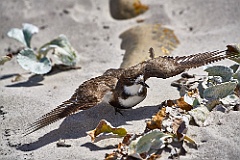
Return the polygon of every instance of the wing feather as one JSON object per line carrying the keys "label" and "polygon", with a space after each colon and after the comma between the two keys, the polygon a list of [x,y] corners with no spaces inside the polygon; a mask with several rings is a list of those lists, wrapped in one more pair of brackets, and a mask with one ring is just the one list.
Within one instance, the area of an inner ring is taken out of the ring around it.
{"label": "wing feather", "polygon": [[168,78],[179,74],[187,70],[192,68],[196,68],[202,66],[219,61],[220,61],[227,58],[235,58],[240,56],[235,53],[231,53],[226,50],[220,51],[216,51],[210,52],[200,53],[193,55],[186,56],[176,57],[175,58],[167,56],[154,58],[149,60],[145,62],[142,62],[146,65],[141,69],[145,71],[146,79],[151,77],[164,78]]}
{"label": "wing feather", "polygon": [[161,56],[151,59],[148,60],[126,69],[125,70],[122,77],[136,77],[136,75],[144,74],[145,75],[145,79],[147,79],[151,77],[164,78],[168,78],[179,74],[187,70],[192,68],[196,68],[202,66],[219,61],[220,61],[227,58],[235,58],[240,56],[237,53],[229,52],[226,50],[220,51],[216,50],[216,51],[201,53],[196,54],[187,56],[175,57],[176,58],[169,56]]}
{"label": "wing feather", "polygon": [[117,80],[118,79],[112,76],[100,76],[89,80],[85,82],[81,85],[79,87],[72,96],[69,100],[65,101],[60,105],[56,108],[41,117],[35,122],[29,125],[27,129],[25,131],[25,136],[48,125],[68,116],[80,110],[85,110],[95,106],[96,105],[101,102],[106,92],[111,91],[113,90],[116,84]]}

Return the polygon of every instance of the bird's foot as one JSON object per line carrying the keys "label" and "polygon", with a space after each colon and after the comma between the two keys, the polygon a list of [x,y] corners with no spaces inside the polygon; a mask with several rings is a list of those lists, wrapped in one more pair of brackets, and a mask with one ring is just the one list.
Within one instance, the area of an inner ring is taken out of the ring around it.
{"label": "bird's foot", "polygon": [[121,114],[123,117],[122,111],[121,113],[121,109],[114,107],[115,109],[115,115],[117,115],[117,113]]}

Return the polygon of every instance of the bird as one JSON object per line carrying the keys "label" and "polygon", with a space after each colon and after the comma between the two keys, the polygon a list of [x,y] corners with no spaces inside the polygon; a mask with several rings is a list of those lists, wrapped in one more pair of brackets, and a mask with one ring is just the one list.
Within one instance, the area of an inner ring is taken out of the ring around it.
{"label": "bird", "polygon": [[154,57],[154,53],[152,48],[149,49],[151,59],[146,60],[133,66],[126,68],[121,68],[115,69],[111,68],[107,70],[101,75],[97,77],[88,80],[84,82],[77,88],[72,96],[67,100],[63,102],[58,106],[54,109],[48,113],[42,116],[34,122],[27,127],[24,134],[25,136],[32,133],[61,119],[69,116],[77,112],[88,109],[95,106],[100,103],[104,102],[114,107],[116,112],[122,114],[121,110],[125,109],[129,109],[135,106],[141,102],[146,98],[147,94],[147,90],[149,87],[145,81],[151,77],[161,78],[165,79],[179,74],[191,68],[195,68],[219,61],[229,58],[229,59],[237,57],[236,53],[230,52],[228,50],[216,51],[201,53],[185,56],[179,56],[175,57],[169,56],[164,56]]}

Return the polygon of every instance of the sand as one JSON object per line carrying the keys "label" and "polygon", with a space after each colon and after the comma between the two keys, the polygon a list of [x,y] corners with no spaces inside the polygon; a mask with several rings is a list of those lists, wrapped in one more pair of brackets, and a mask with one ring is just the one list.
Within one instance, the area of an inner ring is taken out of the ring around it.
{"label": "sand", "polygon": [[[15,58],[11,61],[0,67],[0,104],[1,108],[0,121],[0,159],[8,160],[35,159],[103,159],[106,152],[110,153],[121,139],[107,140],[101,141],[95,144],[91,143],[90,137],[86,135],[87,131],[94,129],[101,119],[106,119],[114,125],[124,127],[130,132],[143,132],[146,118],[150,118],[158,109],[158,104],[167,99],[175,99],[179,97],[178,91],[169,84],[180,77],[178,76],[165,80],[153,78],[147,81],[150,87],[148,97],[133,109],[124,111],[124,116],[114,114],[114,109],[105,105],[100,105],[85,111],[77,113],[63,120],[57,122],[26,137],[22,137],[20,133],[27,124],[34,122],[37,118],[53,109],[63,101],[67,100],[81,83],[88,79],[102,74],[106,69],[117,68],[121,65],[125,50],[121,49],[122,40],[119,36],[127,30],[140,24],[160,24],[174,31],[180,43],[173,51],[171,55],[187,55],[201,52],[226,49],[226,45],[240,42],[239,30],[240,2],[236,0],[229,1],[221,0],[208,1],[204,0],[161,1],[145,0],[141,2],[149,6],[149,11],[134,18],[123,20],[116,20],[111,17],[109,6],[109,1],[96,1],[92,0],[78,1],[70,0],[66,1],[62,0],[55,1],[1,0],[0,12],[1,56],[6,54],[8,49],[17,50],[21,44],[7,37],[7,32],[12,28],[21,28],[22,23],[31,23],[41,28],[39,33],[32,38],[32,46],[38,47],[61,34],[65,34],[79,54],[79,60],[77,64],[82,69],[60,72],[56,72],[43,76],[33,76],[19,66]],[[213,122],[207,127],[190,126],[188,133],[198,144],[198,150],[190,149],[185,157],[181,155],[181,159],[240,159],[240,140],[239,135],[240,131],[239,120],[240,113],[232,111],[228,113],[215,112],[213,116]],[[59,148],[55,145],[59,139],[65,139],[67,143],[72,145],[68,148]],[[23,80],[19,82],[11,82],[16,74],[23,74]],[[203,68],[190,70],[190,73],[203,73]],[[229,65],[234,63],[226,60],[218,63]],[[153,46],[149,43],[142,52],[147,52],[148,48]],[[136,23],[143,18],[143,23]],[[154,48],[157,53],[158,48]]]}

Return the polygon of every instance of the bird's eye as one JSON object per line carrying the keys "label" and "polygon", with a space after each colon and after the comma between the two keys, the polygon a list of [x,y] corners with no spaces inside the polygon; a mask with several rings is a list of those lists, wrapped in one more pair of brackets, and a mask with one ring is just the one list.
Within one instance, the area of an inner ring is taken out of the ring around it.
{"label": "bird's eye", "polygon": [[134,82],[136,80],[133,78],[128,78],[129,81]]}

